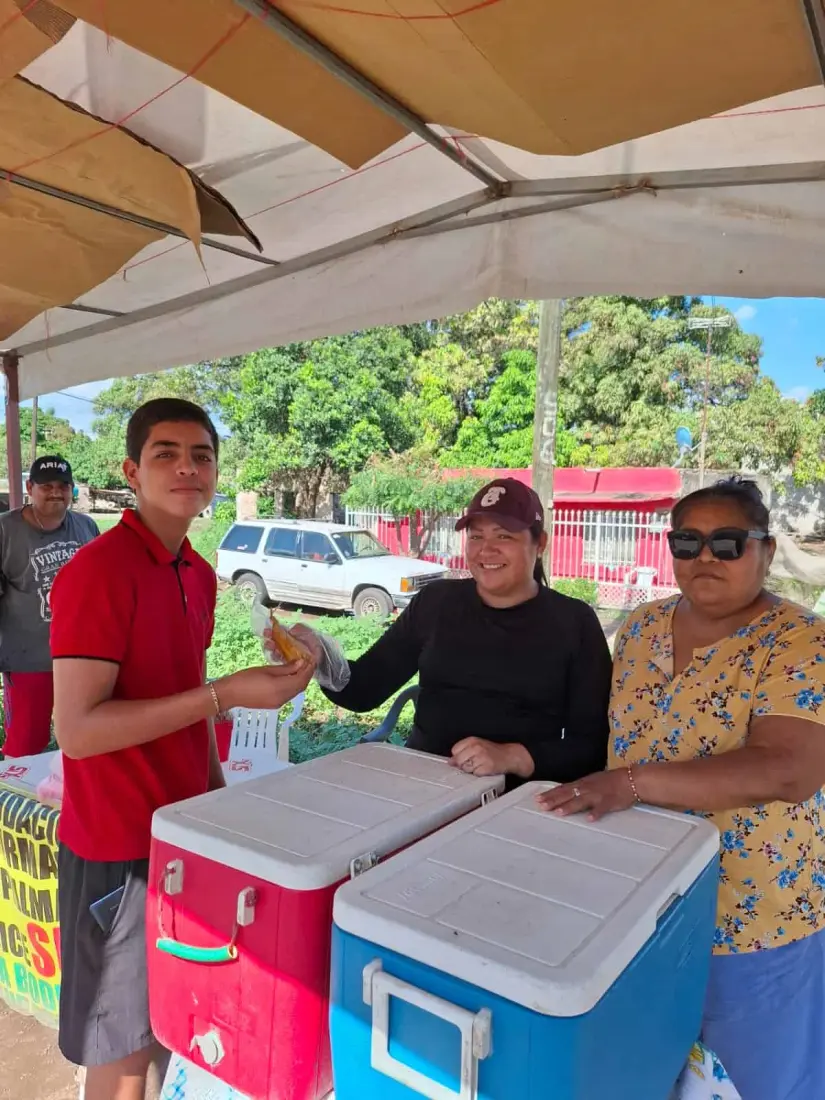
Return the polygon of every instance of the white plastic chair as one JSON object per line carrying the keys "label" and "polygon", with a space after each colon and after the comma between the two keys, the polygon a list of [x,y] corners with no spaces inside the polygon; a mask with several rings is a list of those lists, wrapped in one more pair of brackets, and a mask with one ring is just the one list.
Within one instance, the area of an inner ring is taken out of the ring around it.
{"label": "white plastic chair", "polygon": [[306,695],[301,693],[289,703],[277,710],[264,710],[241,708],[235,708],[229,712],[233,720],[232,740],[230,750],[230,760],[235,753],[242,753],[254,750],[273,752],[278,760],[289,762],[289,730],[302,713]]}
{"label": "white plastic chair", "polygon": [[229,757],[223,768],[227,783],[234,784],[252,778],[289,768],[289,729],[302,713],[305,697],[303,693],[279,710],[264,710],[235,708],[229,712],[233,722],[232,739],[230,744]]}
{"label": "white plastic chair", "polygon": [[640,604],[652,601],[653,597],[653,590],[658,570],[654,567],[635,567],[625,573],[625,584],[631,588],[629,593],[631,606],[635,607]]}

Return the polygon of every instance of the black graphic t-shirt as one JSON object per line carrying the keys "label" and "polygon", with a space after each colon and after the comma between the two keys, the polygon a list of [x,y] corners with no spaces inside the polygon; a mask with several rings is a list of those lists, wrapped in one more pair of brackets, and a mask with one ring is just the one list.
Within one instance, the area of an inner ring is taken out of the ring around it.
{"label": "black graphic t-shirt", "polygon": [[19,509],[0,516],[0,671],[23,672],[49,671],[51,667],[50,638],[51,613],[49,600],[52,584],[60,568],[84,545],[92,540],[100,531],[89,516],[69,511],[59,528],[52,531],[41,531],[27,522]]}

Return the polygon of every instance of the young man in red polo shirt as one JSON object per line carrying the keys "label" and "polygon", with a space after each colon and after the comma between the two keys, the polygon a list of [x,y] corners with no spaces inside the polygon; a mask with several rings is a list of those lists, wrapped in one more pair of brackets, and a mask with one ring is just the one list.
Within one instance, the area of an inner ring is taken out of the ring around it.
{"label": "young man in red polo shirt", "polygon": [[[213,631],[216,581],[212,568],[191,547],[186,537],[190,522],[212,501],[216,488],[218,440],[212,421],[200,407],[178,399],[159,399],[138,408],[127,427],[125,474],[137,497],[137,510],[125,512],[121,523],[78,552],[57,577],[51,593],[56,735],[64,755],[64,795],[59,834],[59,902],[63,969],[60,1008],[60,1048],[69,1060],[86,1068],[85,1100],[143,1100],[150,1065],[163,1059],[149,1024],[145,937],[145,910],[152,813],[158,808],[224,785],[211,722],[216,714],[233,707],[277,708],[305,688],[313,671],[308,665],[252,668],[206,685],[205,656]],[[106,898],[105,912],[90,909]]]}

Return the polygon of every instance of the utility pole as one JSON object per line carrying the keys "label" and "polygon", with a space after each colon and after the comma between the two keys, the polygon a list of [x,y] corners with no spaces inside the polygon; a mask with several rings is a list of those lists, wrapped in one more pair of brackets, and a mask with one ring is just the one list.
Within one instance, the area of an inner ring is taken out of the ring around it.
{"label": "utility pole", "polygon": [[712,348],[712,337],[715,329],[728,329],[732,324],[732,319],[729,314],[719,316],[713,317],[692,317],[688,319],[688,329],[693,330],[707,330],[704,388],[702,414],[701,433],[699,451],[700,488],[705,486],[708,433],[708,417],[710,401],[711,368]]}
{"label": "utility pole", "polygon": [[552,574],[553,516],[553,494],[558,406],[558,386],[561,346],[563,300],[555,299],[541,302],[537,361],[532,484],[545,509],[548,544],[545,562],[548,579]]}

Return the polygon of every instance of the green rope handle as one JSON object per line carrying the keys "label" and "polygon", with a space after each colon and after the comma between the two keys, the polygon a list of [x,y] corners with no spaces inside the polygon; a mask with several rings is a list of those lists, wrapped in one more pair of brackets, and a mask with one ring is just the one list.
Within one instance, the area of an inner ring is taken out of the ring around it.
{"label": "green rope handle", "polygon": [[171,956],[187,961],[206,964],[216,964],[234,961],[238,958],[238,951],[233,943],[218,948],[206,948],[180,943],[173,939],[164,937],[157,940],[156,945],[159,950]]}

